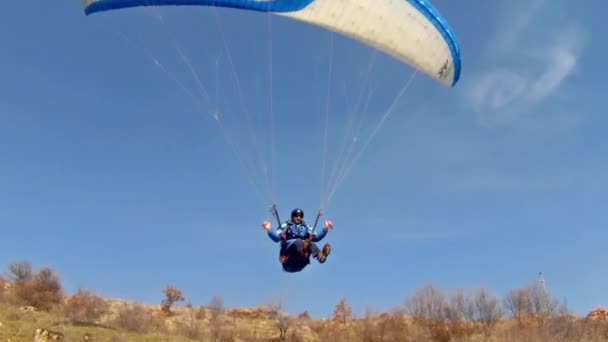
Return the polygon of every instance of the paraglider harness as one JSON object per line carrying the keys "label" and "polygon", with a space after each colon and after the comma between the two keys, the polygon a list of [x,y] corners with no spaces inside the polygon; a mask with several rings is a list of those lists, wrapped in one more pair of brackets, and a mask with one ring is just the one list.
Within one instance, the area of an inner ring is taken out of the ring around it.
{"label": "paraglider harness", "polygon": [[[270,211],[273,215],[277,221],[278,227],[281,227],[282,225],[279,215],[277,207],[274,203],[270,209]],[[313,226],[312,233],[308,239],[312,240],[314,234],[320,218],[323,214],[322,209],[319,209]],[[289,230],[285,232],[282,235],[283,240],[287,240],[289,238],[288,234],[291,232]]]}

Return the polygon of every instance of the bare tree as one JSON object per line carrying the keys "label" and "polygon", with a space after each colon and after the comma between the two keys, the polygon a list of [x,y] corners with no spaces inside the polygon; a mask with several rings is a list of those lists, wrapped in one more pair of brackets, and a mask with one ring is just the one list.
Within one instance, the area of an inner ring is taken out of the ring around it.
{"label": "bare tree", "polygon": [[208,305],[208,309],[210,310],[210,315],[212,318],[216,318],[223,314],[225,311],[223,298],[219,296],[213,296]]}
{"label": "bare tree", "polygon": [[210,334],[212,341],[217,341],[220,337],[222,333],[223,326],[221,318],[225,311],[223,299],[219,296],[215,296],[209,301],[208,308],[210,312],[209,319]]}
{"label": "bare tree", "polygon": [[292,324],[292,318],[287,314],[283,312],[283,300],[278,298],[272,301],[270,305],[271,314],[275,321],[274,325],[278,329],[279,335],[279,341],[283,342],[286,341],[288,331]]}
{"label": "bare tree", "polygon": [[448,307],[447,302],[441,290],[432,285],[426,285],[421,289],[417,290],[414,295],[411,296],[406,299],[406,309],[415,319],[427,321],[443,321],[445,318],[446,311]]}
{"label": "bare tree", "polygon": [[532,299],[529,292],[525,289],[516,289],[510,290],[507,294],[504,299],[504,307],[511,313],[512,317],[516,319],[520,327],[523,323],[522,319],[523,317],[532,313]]}
{"label": "bare tree", "polygon": [[446,304],[446,309],[444,314],[452,336],[457,339],[463,339],[471,335],[476,331],[475,320],[475,303],[471,294],[462,290],[457,290],[450,295],[449,304]]}
{"label": "bare tree", "polygon": [[499,300],[490,294],[485,288],[481,288],[475,292],[474,297],[475,321],[481,324],[487,335],[496,324],[503,316],[504,311],[500,304]]}
{"label": "bare tree", "polygon": [[351,306],[347,302],[346,298],[342,298],[336,305],[334,308],[333,313],[333,319],[336,321],[344,324],[352,320],[353,316],[352,310]]}
{"label": "bare tree", "polygon": [[446,320],[450,313],[450,309],[447,301],[441,290],[431,285],[427,285],[416,291],[416,293],[406,299],[406,309],[418,324],[426,328],[430,332],[431,336],[434,341],[450,341],[451,337],[451,332]]}
{"label": "bare tree", "polygon": [[447,312],[446,317],[449,321],[456,322],[464,321],[465,322],[473,322],[475,318],[475,307],[470,294],[462,290],[456,290],[450,297],[449,304],[449,308]]}
{"label": "bare tree", "polygon": [[545,318],[554,314],[557,312],[560,304],[558,300],[550,295],[550,293],[544,288],[538,284],[531,284],[528,288],[531,298],[532,310],[534,315],[539,318]]}
{"label": "bare tree", "polygon": [[17,282],[23,282],[32,280],[34,274],[32,267],[30,263],[26,261],[21,261],[17,262],[9,264],[9,277],[12,281]]}

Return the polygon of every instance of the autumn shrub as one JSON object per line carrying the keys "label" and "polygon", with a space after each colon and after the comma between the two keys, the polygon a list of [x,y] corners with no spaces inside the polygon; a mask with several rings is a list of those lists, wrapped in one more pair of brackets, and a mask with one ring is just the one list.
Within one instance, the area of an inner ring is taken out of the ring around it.
{"label": "autumn shrub", "polygon": [[237,334],[240,332],[235,319],[224,319],[228,317],[221,316],[209,323],[209,332],[207,336],[207,340],[211,342],[232,342],[237,340]]}
{"label": "autumn shrub", "polygon": [[288,335],[286,339],[286,341],[291,342],[306,342],[306,334],[305,334],[298,330],[293,329]]}
{"label": "autumn shrub", "polygon": [[193,339],[200,340],[205,336],[201,320],[197,318],[199,310],[190,305],[188,308],[187,315],[185,321],[180,321],[176,322],[176,333],[183,336]]}
{"label": "autumn shrub", "polygon": [[0,303],[7,304],[11,303],[11,298],[9,288],[9,281],[1,277],[0,278]]}
{"label": "autumn shrub", "polygon": [[[40,310],[48,311],[61,304],[63,297],[63,292],[61,282],[59,276],[51,269],[46,267],[34,274],[22,273],[17,273],[14,286],[14,294],[17,300],[23,304],[32,306]],[[19,268],[17,272],[24,271]],[[12,268],[12,271],[17,270]]]}
{"label": "autumn shrub", "polygon": [[89,323],[95,321],[108,312],[109,308],[109,304],[102,298],[87,290],[79,289],[77,293],[69,298],[66,302],[64,314],[71,322],[85,322]]}
{"label": "autumn shrub", "polygon": [[172,315],[171,307],[177,302],[186,300],[181,290],[174,286],[167,286],[164,290],[165,298],[162,300],[161,305],[162,311],[168,316]]}
{"label": "autumn shrub", "polygon": [[219,335],[214,336],[212,340],[212,341],[217,342],[233,342],[237,341],[236,335],[237,331],[237,327],[233,325],[225,325],[219,331]]}
{"label": "autumn shrub", "polygon": [[204,307],[202,306],[201,306],[196,309],[195,314],[196,319],[200,320],[204,320],[207,316],[207,313]]}
{"label": "autumn shrub", "polygon": [[449,329],[446,320],[446,314],[449,313],[447,300],[441,290],[432,285],[427,285],[417,291],[406,299],[406,309],[413,319],[414,323],[418,326],[428,331],[433,341],[441,342],[450,340],[451,338]]}
{"label": "autumn shrub", "polygon": [[226,311],[224,305],[223,299],[219,296],[213,296],[208,305],[209,315],[208,314],[209,324],[209,334],[212,341],[219,341],[223,336],[228,334],[225,329],[222,319]]}
{"label": "autumn shrub", "polygon": [[356,325],[353,321],[354,318],[351,306],[347,302],[346,298],[342,298],[335,306],[333,312],[333,316],[331,320],[317,321],[311,321],[308,324],[312,331],[318,336],[319,340],[324,341],[341,342],[358,341],[357,335],[358,333]]}
{"label": "autumn shrub", "polygon": [[283,311],[283,300],[279,298],[275,298],[269,305],[269,316],[271,319],[277,335],[276,341],[280,342],[284,342],[288,340],[288,335],[293,327],[294,323],[294,319],[289,315]]}
{"label": "autumn shrub", "polygon": [[259,328],[255,326],[251,327],[245,326],[238,326],[235,332],[235,335],[238,336],[238,341],[243,342],[255,342],[262,341],[260,330]]}
{"label": "autumn shrub", "polygon": [[350,321],[353,317],[352,309],[345,298],[343,298],[335,305],[333,313],[333,317],[334,321],[345,324],[346,323]]}
{"label": "autumn shrub", "polygon": [[595,341],[608,341],[608,321],[598,321],[586,319],[581,321],[582,331],[583,331],[582,335],[584,340]]}
{"label": "autumn shrub", "polygon": [[359,341],[366,342],[406,342],[411,340],[408,327],[401,312],[397,310],[390,313],[384,313],[380,314],[367,310],[364,318],[358,321],[355,328],[357,335]]}
{"label": "autumn shrub", "polygon": [[164,333],[168,331],[164,320],[152,310],[148,309],[144,306],[140,304],[135,304],[133,305],[127,305],[119,309],[114,320],[113,324],[115,327],[129,331],[140,333]]}
{"label": "autumn shrub", "polygon": [[401,310],[397,310],[393,312],[381,315],[378,324],[378,330],[381,337],[380,341],[391,342],[409,341],[411,338],[409,329],[404,319],[404,314]]}
{"label": "autumn shrub", "polygon": [[503,317],[503,308],[500,301],[491,294],[487,289],[481,288],[471,292],[457,291],[447,296],[439,289],[432,285],[427,285],[417,291],[406,299],[406,307],[413,320],[414,324],[428,332],[432,340],[439,341],[464,340],[482,331],[488,338],[496,325]]}
{"label": "autumn shrub", "polygon": [[310,321],[311,319],[309,312],[307,310],[301,313],[297,315],[298,320]]}
{"label": "autumn shrub", "polygon": [[345,325],[337,324],[334,322],[327,322],[324,327],[320,329],[316,329],[320,341],[343,342],[348,342],[361,341],[358,337],[356,329],[350,325]]}

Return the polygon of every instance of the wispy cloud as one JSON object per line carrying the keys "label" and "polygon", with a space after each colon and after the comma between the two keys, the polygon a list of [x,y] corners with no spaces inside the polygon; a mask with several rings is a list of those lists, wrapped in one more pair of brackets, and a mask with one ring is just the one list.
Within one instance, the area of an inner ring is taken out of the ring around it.
{"label": "wispy cloud", "polygon": [[500,54],[507,53],[520,43],[520,38],[525,32],[529,30],[539,12],[548,0],[529,0],[517,4],[515,1],[511,0],[503,3],[499,16],[494,39],[491,40],[492,44],[488,46],[491,54]]}
{"label": "wispy cloud", "polygon": [[470,104],[476,112],[479,123],[486,126],[511,125],[525,123],[525,117],[537,106],[550,97],[557,94],[563,84],[575,71],[585,43],[586,34],[583,29],[576,25],[561,25],[559,31],[548,33],[542,31],[543,25],[538,25],[539,20],[550,20],[548,19],[539,19],[538,13],[548,3],[544,0],[536,0],[528,3],[526,8],[519,8],[515,11],[507,11],[503,21],[499,20],[497,33],[491,41],[489,57],[491,67],[480,72],[472,77],[467,98]]}
{"label": "wispy cloud", "polygon": [[532,100],[541,100],[553,93],[560,85],[575,69],[578,57],[580,56],[584,41],[584,35],[583,31],[576,27],[570,27],[562,30],[560,33],[555,46],[547,48],[547,53],[546,60],[548,63],[543,72],[530,86],[528,98]]}

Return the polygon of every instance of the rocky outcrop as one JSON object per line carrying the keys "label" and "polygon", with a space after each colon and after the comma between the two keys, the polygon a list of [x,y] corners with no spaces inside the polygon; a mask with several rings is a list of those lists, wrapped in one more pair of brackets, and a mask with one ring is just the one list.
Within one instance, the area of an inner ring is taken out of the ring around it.
{"label": "rocky outcrop", "polygon": [[595,321],[599,321],[608,322],[608,309],[602,307],[598,307],[590,312],[587,316],[587,319],[590,319]]}

